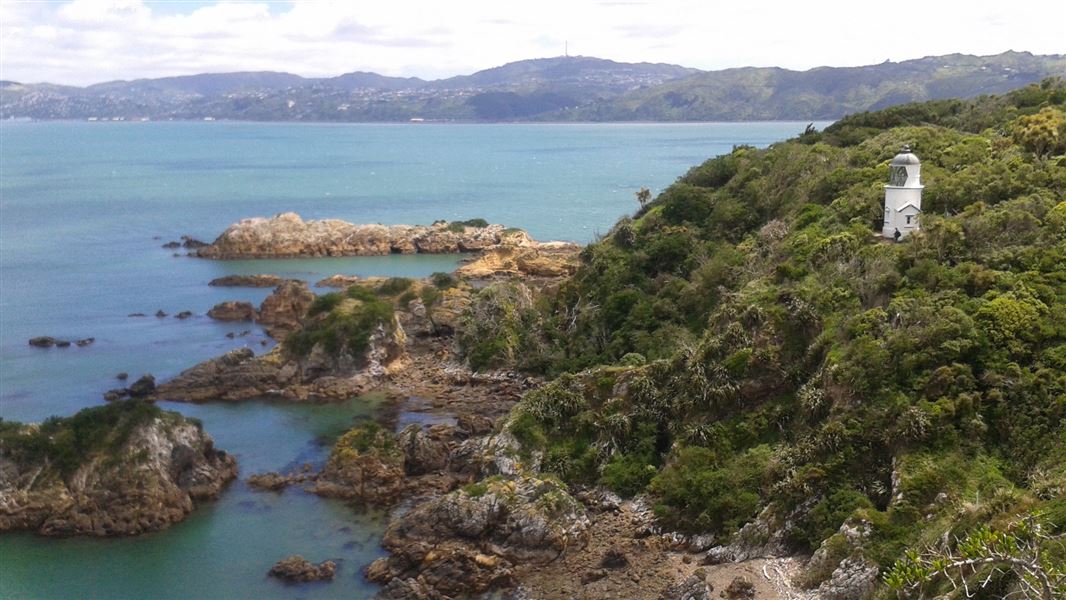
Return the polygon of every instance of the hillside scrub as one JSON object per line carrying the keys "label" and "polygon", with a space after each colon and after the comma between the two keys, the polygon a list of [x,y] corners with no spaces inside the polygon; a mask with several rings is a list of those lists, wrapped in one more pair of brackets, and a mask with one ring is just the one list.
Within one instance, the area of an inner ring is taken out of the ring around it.
{"label": "hillside scrub", "polygon": [[[789,544],[813,551],[850,519],[869,524],[872,532],[860,551],[885,571],[912,549],[948,534],[961,537],[983,523],[1005,524],[1023,512],[1045,512],[1049,536],[1066,532],[1064,453],[1066,445],[1066,161],[1063,151],[1066,83],[1052,79],[1002,96],[909,105],[848,117],[827,128],[761,150],[743,146],[694,168],[647,205],[582,252],[580,270],[556,288],[532,298],[499,289],[483,291],[474,327],[464,332],[463,348],[474,367],[510,365],[557,378],[525,396],[506,425],[527,450],[543,453],[542,467],[573,483],[603,483],[627,495],[650,492],[663,523],[682,530],[716,534],[723,541],[765,509],[790,517]],[[906,142],[923,160],[923,229],[898,245],[879,237],[889,161]],[[1005,572],[1002,589],[1015,585]]]}
{"label": "hillside scrub", "polygon": [[[289,335],[283,343],[286,350],[298,356],[307,356],[318,343],[331,355],[336,356],[346,349],[349,354],[358,355],[367,348],[374,329],[384,324],[391,323],[394,317],[394,309],[391,301],[379,297],[374,291],[358,286],[353,286],[342,292],[335,292],[318,296],[308,310],[308,320],[302,329]],[[382,294],[404,291],[412,284],[410,279],[389,279],[377,291]]]}

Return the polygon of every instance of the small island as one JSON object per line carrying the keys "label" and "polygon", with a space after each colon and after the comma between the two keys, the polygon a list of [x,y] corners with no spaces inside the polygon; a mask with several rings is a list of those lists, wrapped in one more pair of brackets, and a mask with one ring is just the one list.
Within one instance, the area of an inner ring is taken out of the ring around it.
{"label": "small island", "polygon": [[49,536],[126,536],[161,530],[183,520],[196,505],[217,498],[228,482],[237,477],[236,457],[214,447],[213,441],[196,421],[141,400],[127,400],[85,409],[68,418],[52,418],[38,425],[0,421],[0,532],[26,530]]}

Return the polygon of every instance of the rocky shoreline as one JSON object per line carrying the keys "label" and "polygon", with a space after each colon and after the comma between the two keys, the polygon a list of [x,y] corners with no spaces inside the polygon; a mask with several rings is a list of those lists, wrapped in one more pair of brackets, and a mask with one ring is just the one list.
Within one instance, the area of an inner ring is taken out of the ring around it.
{"label": "rocky shoreline", "polygon": [[269,218],[256,217],[242,220],[230,226],[211,244],[197,248],[195,255],[203,258],[226,259],[338,256],[379,256],[393,254],[448,254],[476,252],[499,246],[528,246],[536,243],[523,231],[477,220],[461,222],[438,221],[428,226],[406,225],[355,224],[335,219],[304,221],[298,214],[289,212]]}
{"label": "rocky shoreline", "polygon": [[[265,355],[243,347],[194,366],[143,393],[151,400],[232,402],[264,397],[299,402],[337,401],[372,391],[386,393],[392,407],[379,422],[362,423],[339,437],[321,468],[307,465],[289,473],[252,473],[245,482],[261,493],[277,493],[293,485],[320,496],[389,509],[392,516],[382,544],[390,554],[365,568],[365,577],[381,585],[378,599],[444,599],[493,593],[512,599],[617,598],[649,599],[770,598],[800,597],[790,583],[807,559],[790,557],[787,547],[748,547],[739,542],[713,548],[711,542],[660,531],[647,499],[624,500],[600,488],[574,489],[538,469],[543,457],[528,454],[507,427],[514,405],[541,382],[509,371],[474,372],[462,361],[457,340],[482,285],[550,286],[576,270],[579,247],[563,243],[539,243],[496,226],[458,228],[442,222],[426,228],[359,226],[338,222],[305,222],[290,213],[270,220],[243,220],[199,252],[207,258],[381,254],[400,252],[478,252],[452,275],[419,280],[333,276],[317,284],[339,290],[316,297],[303,282],[268,275],[232,276],[211,281],[214,286],[276,287],[263,303],[223,302],[207,313],[214,319],[258,322],[279,342]],[[132,535],[179,522],[195,503],[214,497],[237,472],[233,457],[213,449],[209,437],[187,423],[165,434],[151,427],[131,439],[126,455],[147,446],[154,461],[135,473],[150,478],[156,508],[150,514],[130,508],[93,513],[82,498],[98,498],[100,491],[73,490],[69,483],[32,495],[34,477],[27,467],[3,463],[3,473],[16,473],[0,503],[0,529],[29,528],[45,534]],[[288,582],[328,581],[335,576],[334,562],[313,563],[295,554],[269,568],[269,575]],[[130,479],[95,477],[97,487],[122,495]],[[395,415],[424,415],[424,420],[395,430]]]}

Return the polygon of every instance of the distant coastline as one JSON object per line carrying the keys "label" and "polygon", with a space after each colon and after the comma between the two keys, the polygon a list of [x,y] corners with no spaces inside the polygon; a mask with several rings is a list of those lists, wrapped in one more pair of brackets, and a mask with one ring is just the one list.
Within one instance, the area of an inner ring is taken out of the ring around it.
{"label": "distant coastline", "polygon": [[462,76],[433,81],[360,72],[315,79],[274,72],[213,73],[164,78],[106,82],[85,87],[0,81],[0,118],[25,117],[41,120],[85,119],[224,120],[279,122],[389,122],[534,123],[823,121],[906,103],[942,99],[967,100],[981,95],[1002,93],[1051,77],[1066,77],[1066,55],[1038,55],[1014,51],[988,56],[954,54],[857,67],[821,67],[801,72],[766,66],[704,71],[668,64],[624,63],[591,57],[569,56],[520,61]]}

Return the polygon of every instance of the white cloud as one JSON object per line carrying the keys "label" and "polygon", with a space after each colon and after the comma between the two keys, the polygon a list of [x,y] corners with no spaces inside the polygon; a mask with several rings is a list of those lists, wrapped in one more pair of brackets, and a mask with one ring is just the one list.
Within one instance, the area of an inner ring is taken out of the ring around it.
{"label": "white cloud", "polygon": [[113,79],[241,70],[282,70],[309,76],[329,76],[356,70],[432,78],[470,72],[520,59],[562,54],[566,42],[571,53],[630,61],[668,62],[707,69],[754,65],[804,69],[822,65],[858,65],[955,52],[989,54],[1011,49],[1043,53],[1066,53],[1066,4],[1059,0],[1021,0],[1017,2],[951,1],[860,3],[852,1],[715,3],[705,0],[621,1],[555,0],[521,3],[481,0],[424,1],[376,0],[275,2],[243,1],[162,3],[139,0],[73,0],[64,4],[6,0],[0,3],[0,77],[13,80],[84,84]]}

